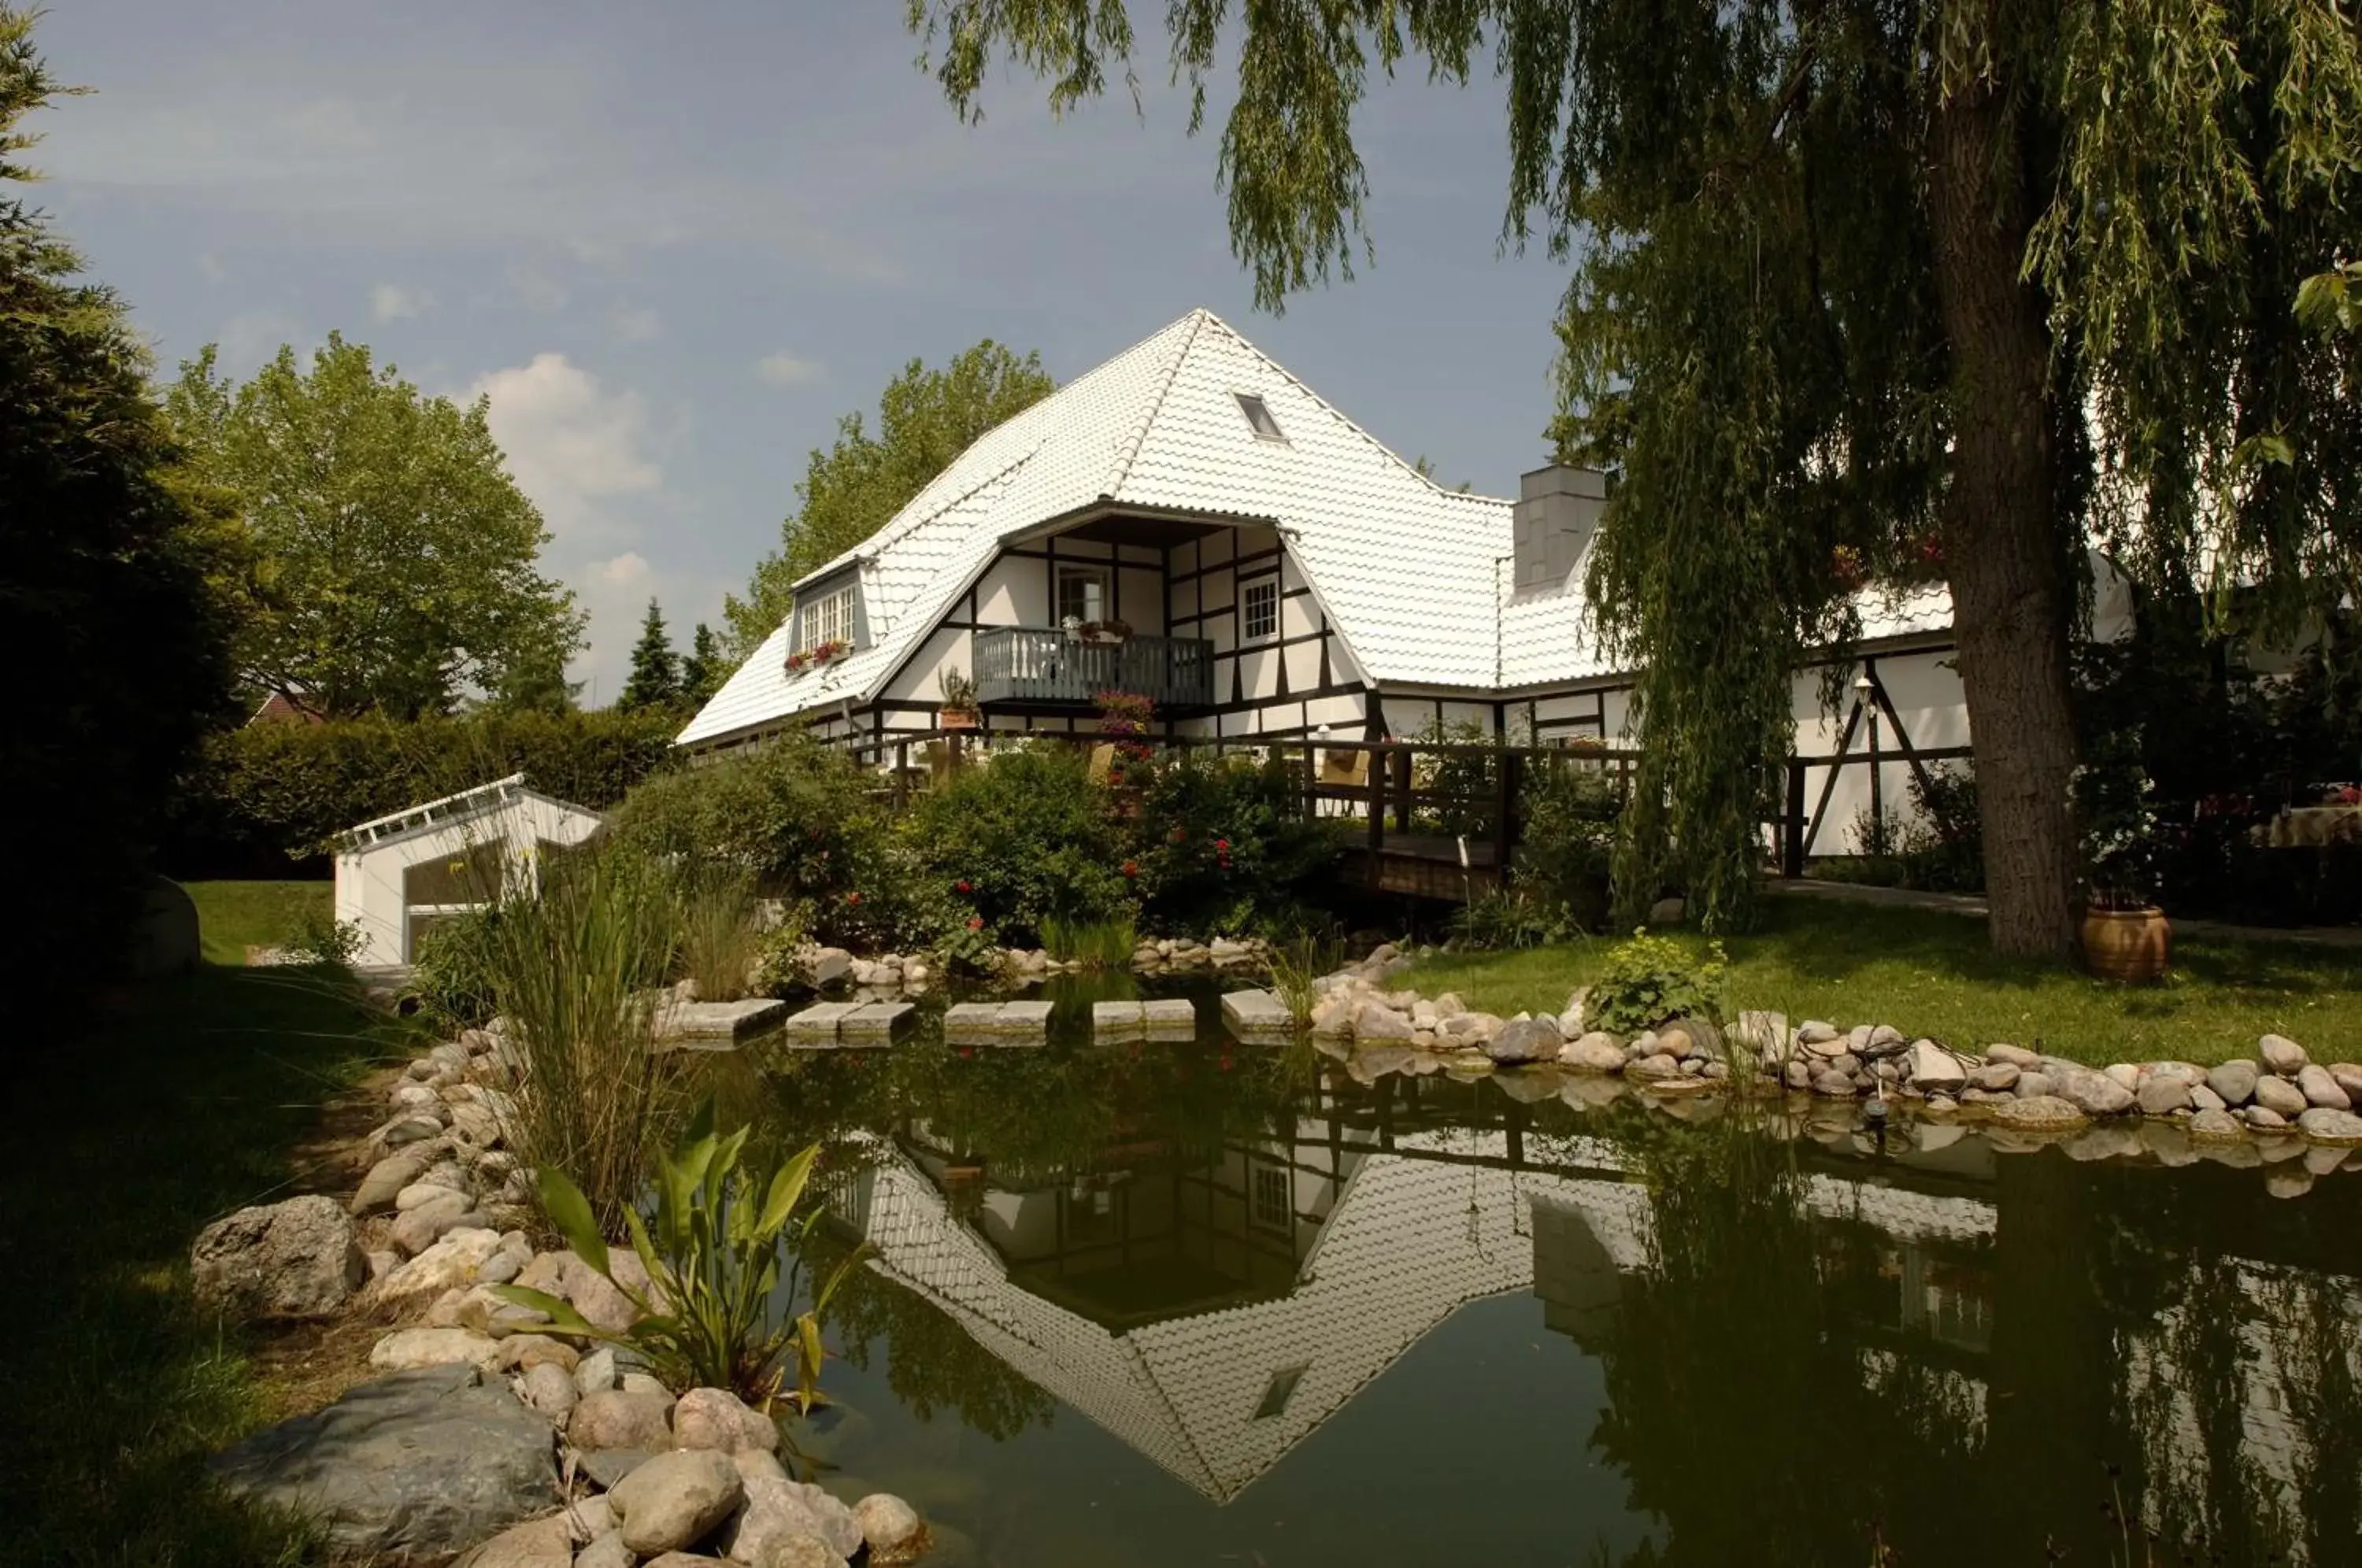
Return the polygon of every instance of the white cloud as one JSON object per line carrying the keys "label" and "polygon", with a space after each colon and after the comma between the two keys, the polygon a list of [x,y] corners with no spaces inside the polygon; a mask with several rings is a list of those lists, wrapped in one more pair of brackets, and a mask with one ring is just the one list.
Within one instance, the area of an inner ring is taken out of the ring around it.
{"label": "white cloud", "polygon": [[651,575],[651,568],[646,558],[635,551],[626,551],[608,560],[591,562],[587,569],[591,580],[609,587],[621,588],[635,587],[648,580]]}
{"label": "white cloud", "polygon": [[395,284],[381,282],[371,291],[371,308],[375,319],[380,323],[421,316],[431,302],[425,294]]}
{"label": "white cloud", "polygon": [[630,305],[619,302],[608,312],[609,329],[618,339],[628,342],[646,342],[654,340],[662,334],[662,322],[655,309]]}
{"label": "white cloud", "polygon": [[770,385],[783,387],[802,384],[819,380],[824,372],[824,367],[818,361],[800,358],[786,350],[778,350],[756,362],[755,372],[759,379]]}
{"label": "white cloud", "polygon": [[637,393],[604,389],[595,375],[573,364],[563,353],[544,352],[524,366],[495,370],[476,380],[465,397],[489,396],[491,428],[518,484],[537,504],[557,539],[577,544],[615,536],[619,526],[604,508],[612,499],[657,491],[663,484],[662,468],[646,449],[650,437],[646,407]]}
{"label": "white cloud", "polygon": [[214,341],[218,345],[221,368],[226,372],[243,377],[271,359],[281,346],[294,340],[301,327],[292,316],[282,311],[266,308],[240,313],[224,323]]}

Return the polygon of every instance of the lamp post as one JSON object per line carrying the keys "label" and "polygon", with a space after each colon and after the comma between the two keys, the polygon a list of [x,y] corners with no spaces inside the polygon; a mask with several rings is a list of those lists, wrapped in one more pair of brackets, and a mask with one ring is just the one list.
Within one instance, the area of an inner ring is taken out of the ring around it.
{"label": "lamp post", "polygon": [[1858,700],[1867,713],[1872,843],[1862,846],[1867,853],[1883,856],[1888,850],[1887,834],[1882,808],[1882,767],[1881,761],[1880,712],[1874,700],[1875,683],[1866,666],[1865,672],[1853,682]]}

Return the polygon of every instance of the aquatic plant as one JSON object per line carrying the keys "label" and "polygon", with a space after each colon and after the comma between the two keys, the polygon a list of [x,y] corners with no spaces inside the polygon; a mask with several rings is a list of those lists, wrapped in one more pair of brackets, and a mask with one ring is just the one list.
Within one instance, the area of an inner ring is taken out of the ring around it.
{"label": "aquatic plant", "polygon": [[669,1387],[725,1387],[759,1410],[779,1397],[792,1364],[794,1389],[784,1397],[803,1413],[821,1402],[816,1382],[824,1358],[820,1322],[837,1287],[862,1255],[860,1249],[842,1258],[814,1287],[809,1308],[791,1316],[779,1308],[784,1265],[785,1300],[792,1305],[800,1293],[804,1244],[824,1209],[803,1199],[819,1152],[815,1143],[769,1169],[746,1156],[751,1126],[718,1134],[711,1099],[700,1105],[672,1152],[657,1155],[652,1179],[653,1211],[646,1219],[628,1206],[623,1215],[640,1271],[618,1270],[588,1198],[561,1170],[546,1165],[537,1176],[542,1208],[579,1257],[617,1287],[639,1316],[622,1332],[600,1330],[562,1299],[525,1286],[493,1286],[503,1298],[547,1315],[559,1331],[632,1348]]}
{"label": "aquatic plant", "polygon": [[743,873],[711,867],[684,869],[677,894],[679,907],[679,969],[682,977],[694,981],[701,1000],[730,1000],[747,995],[751,977],[763,953],[764,940],[753,919],[751,878]]}
{"label": "aquatic plant", "polygon": [[1040,925],[1043,948],[1056,960],[1099,967],[1114,967],[1127,964],[1137,944],[1136,926],[1128,915],[1101,920],[1069,919],[1054,915],[1043,919]]}

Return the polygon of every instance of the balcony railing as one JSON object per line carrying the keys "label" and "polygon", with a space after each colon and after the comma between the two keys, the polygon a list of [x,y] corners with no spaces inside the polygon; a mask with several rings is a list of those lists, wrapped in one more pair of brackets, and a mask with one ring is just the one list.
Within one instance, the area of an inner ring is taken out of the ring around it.
{"label": "balcony railing", "polygon": [[1209,706],[1213,701],[1212,644],[1205,639],[1135,635],[1117,644],[1078,642],[1061,629],[1003,627],[978,632],[976,641],[975,673],[980,702],[1089,704],[1097,692],[1112,689],[1147,696],[1162,708]]}

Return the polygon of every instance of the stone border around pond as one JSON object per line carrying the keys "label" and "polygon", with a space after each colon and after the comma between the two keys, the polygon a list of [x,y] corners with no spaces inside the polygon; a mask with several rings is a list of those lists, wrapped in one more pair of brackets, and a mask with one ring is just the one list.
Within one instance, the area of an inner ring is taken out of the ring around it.
{"label": "stone border around pond", "polygon": [[2313,1151],[2324,1171],[2362,1160],[2343,1151],[2362,1148],[2362,1064],[2314,1064],[2300,1044],[2276,1033],[2260,1037],[2255,1056],[2204,1068],[2180,1062],[2119,1063],[2099,1069],[2004,1043],[1970,1053],[1880,1023],[1843,1028],[1817,1020],[1792,1026],[1780,1012],[1743,1010],[1727,1031],[1702,1020],[1676,1019],[1628,1038],[1586,1026],[1586,992],[1577,988],[1560,1015],[1504,1017],[1474,1011],[1451,992],[1432,999],[1391,986],[1410,961],[1388,944],[1360,964],[1322,977],[1308,1023],[1312,1035],[1368,1078],[1385,1072],[1542,1070],[1610,1079],[1660,1099],[1707,1094],[1777,1094],[1847,1107],[1862,1125],[1873,1125],[1891,1110],[1937,1121],[1980,1123],[2003,1145],[2012,1136],[2046,1137],[2128,1122],[2175,1131],[2196,1151],[2223,1151],[2227,1164],[2264,1163]]}
{"label": "stone border around pond", "polygon": [[[927,1526],[900,1497],[875,1493],[849,1505],[815,1485],[795,1483],[778,1458],[779,1427],[722,1388],[668,1389],[627,1352],[558,1333],[544,1315],[500,1298],[490,1287],[514,1282],[565,1299],[595,1326],[620,1332],[635,1314],[621,1290],[570,1253],[536,1250],[530,1174],[506,1148],[523,1058],[499,1021],[424,1051],[388,1090],[389,1118],[362,1141],[370,1167],[348,1202],[318,1194],[240,1210],[202,1231],[191,1253],[199,1297],[242,1319],[316,1321],[350,1313],[388,1324],[369,1354],[378,1379],[357,1386],[326,1408],[278,1423],[215,1457],[211,1468],[230,1492],[319,1518],[337,1553],[387,1561],[458,1559],[469,1568],[632,1568],[644,1561],[844,1567],[912,1562],[930,1546]],[[911,1003],[848,1006],[889,1032]],[[610,1264],[626,1277],[639,1271],[630,1248],[618,1245]]]}

